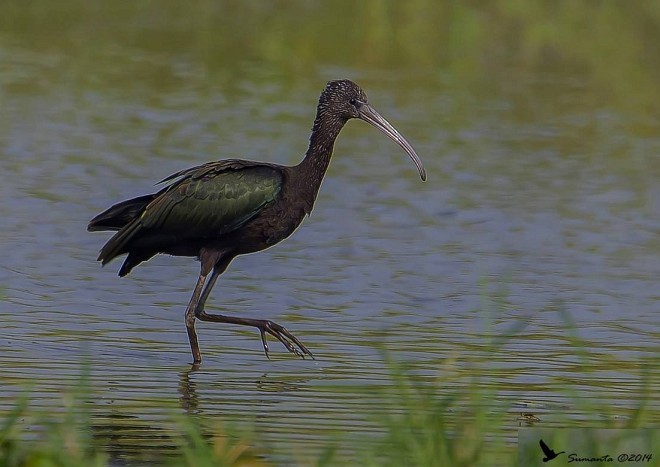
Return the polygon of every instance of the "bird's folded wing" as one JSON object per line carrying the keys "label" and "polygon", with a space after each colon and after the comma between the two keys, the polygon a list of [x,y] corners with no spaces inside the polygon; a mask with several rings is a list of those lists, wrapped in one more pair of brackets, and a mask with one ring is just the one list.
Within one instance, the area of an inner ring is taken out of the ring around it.
{"label": "bird's folded wing", "polygon": [[274,201],[282,186],[282,174],[278,169],[265,165],[242,165],[232,160],[202,165],[173,175],[165,180],[179,179],[163,190],[145,209],[140,218],[141,228],[148,231],[155,230],[162,234],[173,234],[185,237],[212,237],[237,229],[253,217],[266,205]]}

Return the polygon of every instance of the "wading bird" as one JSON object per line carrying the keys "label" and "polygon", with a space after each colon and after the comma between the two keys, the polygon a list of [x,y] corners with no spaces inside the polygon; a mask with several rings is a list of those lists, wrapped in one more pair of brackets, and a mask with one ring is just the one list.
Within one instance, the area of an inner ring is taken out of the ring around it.
{"label": "wading bird", "polygon": [[425,169],[413,148],[398,131],[367,103],[367,97],[363,90],[350,80],[329,81],[321,94],[307,152],[299,165],[288,166],[245,160],[231,159],[208,163],[175,173],[160,182],[169,184],[156,193],[138,197],[116,204],[92,219],[87,231],[117,231],[102,248],[97,260],[105,265],[119,255],[128,254],[119,271],[119,277],[127,275],[134,267],[160,253],[199,258],[201,271],[185,314],[185,321],[194,363],[199,364],[202,359],[195,327],[196,320],[252,326],[258,328],[266,357],[269,351],[266,334],[274,336],[291,352],[301,357],[313,355],[298,339],[282,326],[269,320],[253,319],[206,313],[204,305],[216,281],[236,256],[264,250],[287,238],[311,211],[330,161],[335,141],[343,126],[352,118],[364,120],[384,133],[402,147],[414,162],[422,180],[426,179]]}

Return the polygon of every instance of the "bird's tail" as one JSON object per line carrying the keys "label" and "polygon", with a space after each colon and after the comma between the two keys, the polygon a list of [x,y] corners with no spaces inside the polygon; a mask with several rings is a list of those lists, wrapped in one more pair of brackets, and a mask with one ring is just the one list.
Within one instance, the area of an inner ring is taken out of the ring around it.
{"label": "bird's tail", "polygon": [[[140,216],[148,204],[156,198],[157,194],[151,194],[127,200],[112,206],[92,219],[89,223],[87,229],[89,231],[118,231],[115,235],[104,245],[97,259],[104,265],[119,255],[129,252],[131,243],[136,237],[141,228]],[[126,275],[135,265],[151,257],[155,253],[138,252],[130,254],[120,271],[120,276]]]}
{"label": "bird's tail", "polygon": [[148,204],[156,198],[157,194],[151,194],[124,201],[114,205],[93,218],[88,225],[87,230],[91,232],[96,231],[119,231],[140,215]]}
{"label": "bird's tail", "polygon": [[125,226],[109,239],[102,248],[96,261],[101,261],[104,266],[113,259],[121,254],[129,252],[129,244],[134,238],[141,228],[141,223],[139,218],[134,220]]}

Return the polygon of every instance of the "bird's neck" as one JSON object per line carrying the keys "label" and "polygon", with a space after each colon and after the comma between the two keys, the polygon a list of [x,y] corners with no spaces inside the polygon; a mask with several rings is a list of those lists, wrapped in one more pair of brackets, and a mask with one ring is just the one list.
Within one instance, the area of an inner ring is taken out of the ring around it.
{"label": "bird's neck", "polygon": [[339,133],[346,122],[344,120],[325,118],[324,112],[319,112],[315,121],[310,138],[309,146],[304,158],[296,168],[298,173],[299,181],[300,185],[312,204],[316,198],[317,194],[330,162],[335,141]]}

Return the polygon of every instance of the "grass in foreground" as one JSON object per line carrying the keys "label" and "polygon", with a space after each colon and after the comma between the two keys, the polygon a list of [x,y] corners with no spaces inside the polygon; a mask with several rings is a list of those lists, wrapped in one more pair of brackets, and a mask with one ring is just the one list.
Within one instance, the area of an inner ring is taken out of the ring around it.
{"label": "grass in foreground", "polygon": [[[492,442],[493,426],[501,425],[486,414],[486,410],[475,412],[467,410],[468,402],[482,406],[484,394],[475,388],[464,396],[457,393],[439,395],[433,385],[421,383],[403,369],[393,368],[394,386],[381,395],[394,410],[377,414],[365,413],[364,418],[373,420],[384,433],[375,437],[356,437],[350,441],[330,439],[316,459],[298,460],[303,465],[329,466],[357,462],[361,465],[436,465],[471,466],[481,463],[484,451],[492,454],[494,445],[500,443],[500,461],[506,463],[502,441]],[[75,390],[64,398],[63,410],[54,415],[29,407],[27,397],[22,398],[4,420],[0,433],[0,466],[105,466],[111,464],[112,456],[108,451],[113,435],[104,436],[87,409],[85,393]],[[169,452],[128,454],[121,461],[131,465],[154,462],[158,465],[217,466],[258,466],[277,465],[269,453],[257,447],[263,445],[255,435],[244,428],[189,415],[172,415],[167,427]],[[173,412],[165,407],[164,412]]]}
{"label": "grass in foreground", "polygon": [[[21,467],[137,465],[208,466],[231,466],[310,465],[322,467],[340,465],[389,466],[474,466],[517,465],[516,433],[511,424],[510,404],[476,376],[467,382],[457,376],[451,359],[447,359],[435,378],[417,374],[413,366],[390,361],[391,383],[377,387],[365,385],[362,389],[351,388],[352,393],[374,403],[357,416],[372,422],[375,429],[361,434],[348,429],[341,437],[326,436],[319,451],[307,454],[304,447],[290,459],[282,459],[282,454],[273,449],[245,422],[238,425],[214,418],[181,413],[177,407],[156,407],[159,413],[172,414],[150,426],[134,425],[137,418],[133,413],[115,413],[101,417],[92,415],[94,400],[87,372],[83,371],[79,384],[64,395],[61,406],[55,412],[29,406],[29,395],[23,396],[0,422],[0,467]],[[651,389],[652,371],[643,371],[642,377],[647,383],[639,406],[623,421],[610,416],[597,428],[642,428],[652,426],[654,419],[652,404],[654,394]],[[564,391],[567,400],[574,399],[577,410],[593,419],[612,411],[608,404],[581,398],[568,388]],[[518,323],[506,332],[499,334],[487,347],[493,352],[519,333],[525,325]],[[579,359],[586,360],[588,346],[575,335],[570,335],[570,343]],[[129,449],[117,447],[118,439],[127,435],[143,440],[140,447]],[[568,328],[575,328],[569,316],[564,316]],[[575,426],[574,420],[567,419],[561,426]],[[660,465],[659,458],[647,465]],[[478,368],[471,374],[481,374]]]}
{"label": "grass in foreground", "polygon": [[[286,460],[285,464],[328,466],[349,464],[371,466],[442,466],[517,465],[515,442],[511,441],[511,429],[505,431],[507,409],[495,406],[497,398],[477,382],[448,390],[445,379],[421,379],[408,369],[391,363],[393,383],[380,394],[373,394],[373,387],[364,389],[385,401],[383,412],[376,414],[365,409],[364,418],[375,421],[379,434],[354,435],[349,439],[328,439],[319,453],[310,458]],[[83,378],[81,385],[63,398],[63,409],[54,415],[42,409],[30,409],[27,396],[19,400],[0,426],[0,466],[83,466],[88,467],[115,465],[240,466],[283,465],[256,435],[245,428],[193,415],[175,414],[173,408],[163,408],[162,412],[174,414],[169,419],[161,422],[165,449],[149,451],[148,444],[142,452],[112,453],[113,433],[99,429],[88,409],[91,399],[84,389],[88,385]],[[627,428],[643,427],[649,423],[647,406],[643,405],[627,423]],[[590,405],[587,410],[600,410]]]}

